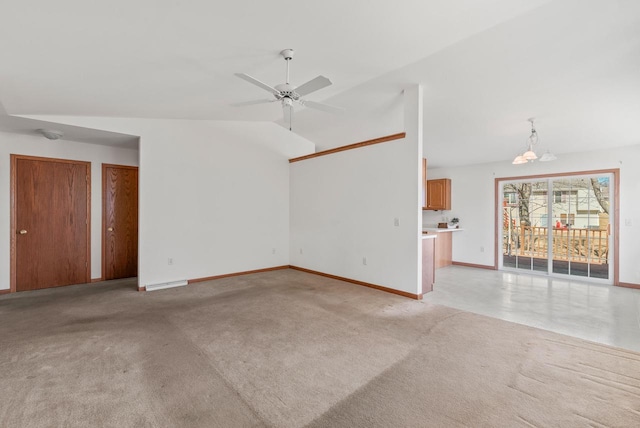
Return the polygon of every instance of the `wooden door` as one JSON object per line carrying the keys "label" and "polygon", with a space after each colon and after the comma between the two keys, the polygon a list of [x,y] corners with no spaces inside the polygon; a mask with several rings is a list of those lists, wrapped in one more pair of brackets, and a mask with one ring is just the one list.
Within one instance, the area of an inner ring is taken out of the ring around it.
{"label": "wooden door", "polygon": [[84,162],[11,155],[12,167],[12,245],[11,276],[12,290],[17,291],[31,290],[90,282],[90,162]]}
{"label": "wooden door", "polygon": [[138,168],[134,167],[103,164],[103,276],[105,280],[122,278],[137,277],[138,248]]}

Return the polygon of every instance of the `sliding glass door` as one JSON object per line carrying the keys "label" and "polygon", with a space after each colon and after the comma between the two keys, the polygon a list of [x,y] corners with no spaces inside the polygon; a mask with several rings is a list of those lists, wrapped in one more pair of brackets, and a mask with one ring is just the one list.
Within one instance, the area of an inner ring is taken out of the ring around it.
{"label": "sliding glass door", "polygon": [[609,215],[613,202],[613,181],[611,173],[598,175],[555,177],[551,178],[507,181],[499,182],[502,198],[500,205],[502,227],[500,239],[502,243],[502,256],[499,264],[501,268],[521,270],[553,275],[568,275],[609,281],[612,277],[611,248],[613,248],[612,235],[612,219]]}

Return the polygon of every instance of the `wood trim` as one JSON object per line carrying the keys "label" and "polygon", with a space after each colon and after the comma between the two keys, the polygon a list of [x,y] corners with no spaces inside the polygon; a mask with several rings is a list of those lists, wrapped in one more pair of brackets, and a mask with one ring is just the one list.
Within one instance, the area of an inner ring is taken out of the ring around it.
{"label": "wood trim", "polygon": [[0,295],[7,294],[11,293],[13,291],[10,289],[2,289],[4,290],[0,290]]}
{"label": "wood trim", "polygon": [[499,241],[498,232],[502,226],[501,225],[502,211],[498,208],[501,204],[502,196],[500,196],[500,180],[496,178],[494,181],[494,217],[495,215],[494,224],[494,265],[496,270],[498,270],[500,253],[502,249],[502,246]]}
{"label": "wood trim", "polygon": [[91,162],[84,162],[87,167],[86,169],[87,173],[86,177],[87,189],[87,249],[87,260],[86,279],[86,283],[90,283],[91,279],[91,267],[92,263],[91,254],[91,195],[92,191],[91,182]]}
{"label": "wood trim", "polygon": [[289,159],[289,163],[291,163],[313,158],[317,157],[324,156],[343,151],[355,149],[367,146],[386,142],[405,138],[406,134],[407,133],[403,132],[361,142],[338,147],[331,149],[299,157]]}
{"label": "wood trim", "polygon": [[569,176],[589,175],[606,174],[610,173],[612,174],[619,173],[620,169],[616,168],[617,169],[611,169],[591,170],[570,172],[560,173],[555,173],[543,174],[524,176],[504,177],[496,178],[496,180],[504,181],[513,180],[537,179],[544,178],[549,178]]}
{"label": "wood trim", "polygon": [[85,275],[85,283],[91,282],[91,162],[84,161],[32,156],[14,154],[10,154],[10,291],[15,293],[16,289],[17,270],[16,247],[16,220],[16,192],[17,170],[17,160],[22,159],[37,161],[78,164],[86,166],[87,217],[86,227],[87,241],[87,265]]}
{"label": "wood trim", "polygon": [[[107,243],[106,234],[106,216],[107,218],[106,209],[106,172],[107,168],[119,168],[124,169],[139,170],[138,166],[123,165],[102,163],[102,174],[101,178],[102,182],[102,193],[101,198],[102,202],[102,216],[101,223],[102,221],[101,233],[101,275],[103,279],[106,278],[106,247]],[[137,186],[139,187],[139,176]]]}
{"label": "wood trim", "polygon": [[371,288],[390,293],[395,294],[413,299],[420,300],[422,299],[423,295],[422,293],[418,294],[414,294],[403,291],[390,288],[378,285],[347,278],[329,274],[295,266],[290,265],[289,268],[300,271],[321,276],[346,282]]}
{"label": "wood trim", "polygon": [[452,261],[452,265],[467,267],[474,268],[490,270],[497,270],[496,266],[478,264],[468,263],[462,262]]}
{"label": "wood trim", "polygon": [[188,284],[189,284],[207,281],[225,278],[230,277],[250,274],[266,272],[278,270],[288,269],[289,268],[288,264],[283,266],[279,266],[273,267],[254,270],[238,272],[219,275],[207,277],[191,279],[187,280]]}
{"label": "wood trim", "polygon": [[497,269],[500,248],[498,246],[498,237],[497,232],[500,226],[501,214],[498,209],[501,199],[499,195],[499,181],[544,179],[548,178],[587,175],[612,174],[614,183],[614,200],[613,215],[615,228],[614,233],[614,241],[613,245],[614,253],[613,267],[614,265],[613,280],[613,285],[622,286],[619,280],[619,261],[620,257],[619,253],[620,221],[620,168],[614,168],[612,169],[607,169],[567,172],[563,173],[542,174],[526,176],[506,177],[494,178],[494,191],[495,197],[494,206],[495,214],[494,237],[494,263]]}
{"label": "wood trim", "polygon": [[630,283],[624,282],[620,282],[616,285],[620,287],[621,287],[637,289],[640,289],[640,284]]}
{"label": "wood trim", "polygon": [[615,169],[610,171],[613,175],[614,181],[614,222],[615,227],[614,234],[614,272],[613,285],[619,285],[619,262],[620,258],[619,249],[619,239],[621,226],[620,221],[620,169]]}
{"label": "wood trim", "polygon": [[[282,266],[279,266],[247,271],[237,272],[225,274],[206,277],[190,279],[187,280],[187,283],[190,284],[231,277],[244,275],[258,273],[287,269],[291,266],[285,265]],[[137,291],[146,291],[146,286],[139,286]]]}
{"label": "wood trim", "polygon": [[101,278],[93,278],[91,279],[91,283],[94,283],[106,281],[104,279],[104,277]]}
{"label": "wood trim", "polygon": [[16,209],[17,211],[16,202],[17,162],[18,156],[11,153],[10,158],[10,292],[16,292],[17,274],[17,259],[16,248],[17,244],[16,239],[17,230],[16,225]]}

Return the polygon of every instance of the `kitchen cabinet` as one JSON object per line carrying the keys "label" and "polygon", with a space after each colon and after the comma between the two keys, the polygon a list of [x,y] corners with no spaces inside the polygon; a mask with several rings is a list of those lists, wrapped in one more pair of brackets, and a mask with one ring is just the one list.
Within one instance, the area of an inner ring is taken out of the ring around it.
{"label": "kitchen cabinet", "polygon": [[422,236],[422,258],[423,256],[422,265],[422,293],[425,294],[432,291],[435,280],[435,254],[436,250],[435,247],[437,239],[435,235]]}
{"label": "kitchen cabinet", "polygon": [[461,232],[465,229],[459,229],[423,228],[423,234],[437,236],[435,243],[435,248],[434,263],[436,269],[452,265],[453,261],[452,256],[452,237],[453,233]]}
{"label": "kitchen cabinet", "polygon": [[426,210],[451,210],[451,179],[434,179],[426,181],[426,204],[424,208]]}
{"label": "kitchen cabinet", "polygon": [[441,232],[443,233],[438,233],[435,248],[435,269],[448,266],[452,265],[452,232]]}

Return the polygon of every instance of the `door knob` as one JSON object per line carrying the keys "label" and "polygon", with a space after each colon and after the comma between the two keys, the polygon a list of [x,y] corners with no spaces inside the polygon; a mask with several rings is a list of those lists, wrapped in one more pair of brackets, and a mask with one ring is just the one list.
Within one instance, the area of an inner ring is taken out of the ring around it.
{"label": "door knob", "polygon": [[20,234],[22,235],[27,234],[27,230],[23,229],[19,231],[19,235]]}
{"label": "door knob", "polygon": [[107,230],[107,231],[112,232],[113,232],[114,228],[113,230],[113,227],[109,227]]}

